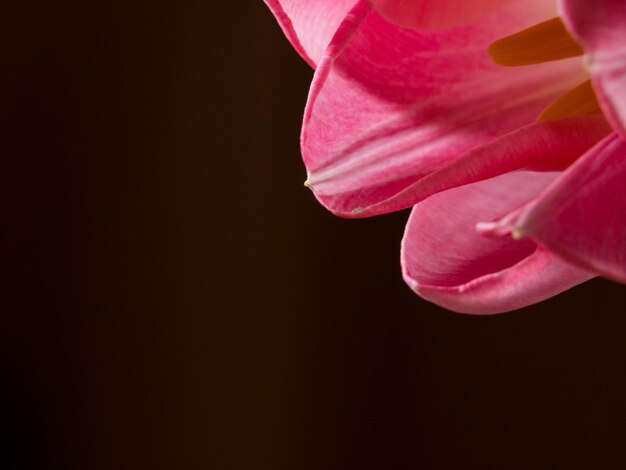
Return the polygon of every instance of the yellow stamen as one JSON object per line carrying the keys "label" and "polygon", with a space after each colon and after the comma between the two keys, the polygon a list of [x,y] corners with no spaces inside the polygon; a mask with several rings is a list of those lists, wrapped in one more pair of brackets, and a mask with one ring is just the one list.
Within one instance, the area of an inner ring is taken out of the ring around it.
{"label": "yellow stamen", "polygon": [[592,87],[591,80],[587,80],[564,94],[558,98],[544,109],[537,119],[537,121],[542,121],[555,120],[580,115],[603,114],[596,96]]}
{"label": "yellow stamen", "polygon": [[584,51],[569,34],[560,18],[556,17],[509,36],[503,38],[491,44],[488,51],[493,61],[497,64],[505,66],[516,66],[540,63],[582,55]]}

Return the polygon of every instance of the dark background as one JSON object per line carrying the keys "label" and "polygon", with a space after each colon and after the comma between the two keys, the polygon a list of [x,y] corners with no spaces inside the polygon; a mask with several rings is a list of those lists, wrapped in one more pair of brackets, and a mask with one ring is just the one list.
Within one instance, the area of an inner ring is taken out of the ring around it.
{"label": "dark background", "polygon": [[298,133],[312,70],[293,52],[262,1],[10,2],[3,4],[0,34],[3,67],[0,91],[0,198],[3,218],[0,233],[0,469],[445,469],[626,468],[626,289],[599,279],[537,306],[497,317],[468,317],[445,312],[415,297],[399,277],[399,245],[407,212],[361,221],[340,220],[325,212],[302,185],[305,175],[298,148]]}

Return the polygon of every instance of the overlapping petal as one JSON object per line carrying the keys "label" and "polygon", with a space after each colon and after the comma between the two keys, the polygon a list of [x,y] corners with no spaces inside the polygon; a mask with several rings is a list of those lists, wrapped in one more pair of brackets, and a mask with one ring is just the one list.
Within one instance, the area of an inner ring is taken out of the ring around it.
{"label": "overlapping petal", "polygon": [[[394,210],[406,207],[407,202],[418,202],[434,194],[456,187],[494,177],[509,172],[523,170],[546,171],[557,171],[564,170],[600,140],[611,132],[611,127],[603,116],[581,116],[555,121],[545,121],[528,125],[473,150],[451,164],[421,179],[382,204],[384,210]],[[368,216],[379,214],[380,205],[372,205],[361,215]]]}
{"label": "overlapping petal", "polygon": [[[369,207],[377,205],[376,214],[399,208],[384,203],[425,176],[450,164],[469,151],[534,120],[540,111],[558,95],[585,78],[578,60],[568,60],[529,67],[508,68],[494,65],[485,52],[489,44],[503,36],[545,19],[545,0],[512,2],[482,20],[463,27],[437,31],[412,30],[394,26],[361,0],[339,28],[317,70],[306,111],[302,139],[302,151],[309,175],[309,183],[319,201],[336,214],[349,217],[366,214]],[[407,208],[414,202],[409,199],[402,202]]]}
{"label": "overlapping petal", "polygon": [[439,0],[370,0],[371,4],[384,16],[391,21],[401,26],[415,28],[446,28],[470,23],[495,11],[509,0],[449,0],[445,1]]}
{"label": "overlapping petal", "polygon": [[594,277],[594,273],[569,263],[529,239],[515,240],[510,237],[487,237],[478,233],[475,228],[477,223],[498,218],[515,210],[537,195],[559,173],[517,172],[482,181],[436,194],[415,206],[409,219],[402,245],[402,266],[404,279],[421,296],[445,308],[464,313],[493,314],[520,308],[543,300]]}
{"label": "overlapping petal", "polygon": [[622,0],[560,0],[560,7],[565,23],[584,48],[587,54],[588,67],[592,75],[594,86],[604,110],[614,125],[622,134],[626,136],[626,2]]}
{"label": "overlapping petal", "polygon": [[308,63],[314,67],[318,64],[335,32],[357,0],[264,0],[274,14],[285,34],[293,46]]}
{"label": "overlapping petal", "polygon": [[546,245],[555,252],[603,275],[621,282],[626,282],[626,140],[614,133],[597,144],[563,174],[545,193],[530,204],[512,220],[506,221],[512,228]]}

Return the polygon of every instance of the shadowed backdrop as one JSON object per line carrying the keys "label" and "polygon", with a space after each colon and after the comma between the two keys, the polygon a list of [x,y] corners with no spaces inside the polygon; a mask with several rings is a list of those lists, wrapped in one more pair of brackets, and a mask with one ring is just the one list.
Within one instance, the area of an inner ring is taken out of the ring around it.
{"label": "shadowed backdrop", "polygon": [[0,34],[4,61],[0,105],[2,240],[0,315],[0,467],[10,469],[437,469],[620,468],[626,466],[626,379],[626,288],[599,279],[536,306],[496,317],[471,317],[448,313],[417,298],[400,280],[399,245],[407,212],[359,221],[337,219],[322,209],[302,184],[306,176],[298,150],[299,127],[312,71],[291,49],[263,2],[14,2],[5,7]]}

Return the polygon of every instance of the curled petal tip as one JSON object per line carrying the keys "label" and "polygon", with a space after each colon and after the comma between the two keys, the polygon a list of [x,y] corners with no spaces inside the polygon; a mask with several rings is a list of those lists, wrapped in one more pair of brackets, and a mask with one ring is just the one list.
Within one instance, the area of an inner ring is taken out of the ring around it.
{"label": "curled petal tip", "polygon": [[488,237],[500,237],[504,236],[511,235],[511,228],[507,226],[503,226],[500,222],[480,222],[476,224],[476,230],[480,235]]}
{"label": "curled petal tip", "polygon": [[511,231],[511,235],[514,240],[519,240],[523,238],[524,236],[523,232],[520,230],[516,228],[513,228]]}
{"label": "curled petal tip", "polygon": [[519,213],[524,206],[521,209],[516,210],[502,218],[489,222],[478,222],[475,226],[477,233],[483,236],[495,238],[508,237],[512,238],[514,240],[520,240],[526,235],[516,226],[516,222]]}

